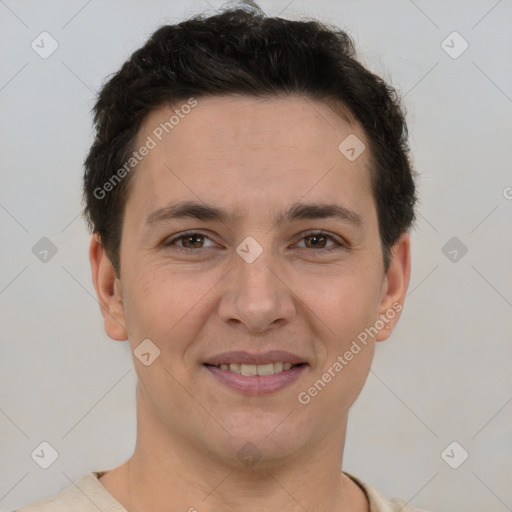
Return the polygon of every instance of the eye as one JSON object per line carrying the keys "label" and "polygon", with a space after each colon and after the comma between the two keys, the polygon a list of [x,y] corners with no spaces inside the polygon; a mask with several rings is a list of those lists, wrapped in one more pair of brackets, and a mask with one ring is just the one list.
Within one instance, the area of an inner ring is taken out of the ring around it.
{"label": "eye", "polygon": [[[195,231],[187,231],[163,242],[163,247],[167,248],[172,247],[179,251],[190,253],[196,253],[204,249],[217,246],[205,234]],[[303,234],[300,243],[305,242],[305,244],[302,248],[316,252],[323,252],[323,253],[346,248],[346,244],[338,240],[334,237],[322,231],[307,232]],[[212,245],[204,247],[205,240],[210,240]],[[326,246],[329,241],[332,243],[331,247]],[[181,241],[181,245],[175,243]]]}
{"label": "eye", "polygon": [[[163,246],[168,247],[175,245],[175,242],[182,240],[182,246],[176,245],[176,248],[181,251],[194,252],[201,250],[202,247],[197,246],[204,243],[204,239],[210,239],[205,235],[196,231],[189,231],[181,234],[171,239],[164,241]],[[215,244],[211,245],[215,247]]]}
{"label": "eye", "polygon": [[[339,241],[332,236],[322,231],[315,231],[313,232],[304,233],[301,242],[306,240],[304,248],[309,249],[313,249],[313,251],[320,252],[321,249],[324,252],[330,252],[334,250],[345,248],[345,244]],[[334,243],[330,248],[326,248],[326,245],[329,240]]]}

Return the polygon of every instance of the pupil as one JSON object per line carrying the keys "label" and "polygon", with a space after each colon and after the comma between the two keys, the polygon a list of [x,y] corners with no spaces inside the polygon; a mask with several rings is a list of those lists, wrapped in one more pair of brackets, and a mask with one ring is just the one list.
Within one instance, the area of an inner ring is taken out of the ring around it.
{"label": "pupil", "polygon": [[[325,240],[325,236],[321,235],[312,235],[308,237],[309,240],[316,239],[316,240],[321,239]],[[318,247],[318,244],[314,244],[314,246]]]}
{"label": "pupil", "polygon": [[[201,242],[200,237],[201,239],[201,235],[190,235],[186,238],[190,241],[195,239],[200,241],[198,243],[200,244]],[[193,243],[192,243],[193,246],[198,245]]]}

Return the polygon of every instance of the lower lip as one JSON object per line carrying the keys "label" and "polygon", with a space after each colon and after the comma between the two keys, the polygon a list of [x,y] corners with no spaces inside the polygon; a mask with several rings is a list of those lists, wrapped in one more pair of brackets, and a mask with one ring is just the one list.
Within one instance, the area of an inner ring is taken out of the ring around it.
{"label": "lower lip", "polygon": [[282,389],[298,380],[307,367],[306,363],[271,375],[258,376],[247,376],[227,370],[222,370],[217,367],[204,365],[209,372],[210,372],[223,383],[231,388],[246,394],[256,395],[274,392]]}

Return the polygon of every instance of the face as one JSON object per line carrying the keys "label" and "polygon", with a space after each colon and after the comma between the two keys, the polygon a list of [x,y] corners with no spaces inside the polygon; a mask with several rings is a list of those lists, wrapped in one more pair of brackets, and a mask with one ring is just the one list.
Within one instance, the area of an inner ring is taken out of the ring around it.
{"label": "face", "polygon": [[394,248],[388,272],[384,273],[375,204],[370,188],[368,149],[351,161],[337,147],[352,133],[369,148],[362,128],[350,124],[323,102],[289,97],[262,99],[241,96],[197,98],[197,105],[159,140],[154,131],[173,115],[171,108],[161,107],[146,118],[138,133],[137,149],[152,138],[156,144],[137,166],[126,205],[122,233],[120,282],[116,278],[106,256],[93,239],[91,247],[94,280],[103,309],[107,333],[116,340],[128,339],[133,354],[144,339],[147,366],[134,356],[144,417],[139,419],[217,459],[235,460],[240,449],[258,450],[265,461],[315,450],[327,439],[336,439],[346,422],[348,410],[360,392],[370,369],[375,342],[386,338],[397,321],[409,279],[409,239],[405,233]]}

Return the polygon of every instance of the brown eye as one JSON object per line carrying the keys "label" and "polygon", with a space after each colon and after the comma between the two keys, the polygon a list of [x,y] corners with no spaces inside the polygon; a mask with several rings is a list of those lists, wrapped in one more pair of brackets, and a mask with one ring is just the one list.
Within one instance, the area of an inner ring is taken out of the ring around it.
{"label": "brown eye", "polygon": [[[204,246],[205,240],[210,240],[207,236],[198,232],[192,231],[190,232],[185,232],[180,235],[166,241],[162,245],[166,248],[174,248],[181,251],[185,251],[192,252],[211,247],[214,247],[215,243],[209,246]],[[179,240],[182,244],[178,244]]]}
{"label": "brown eye", "polygon": [[190,248],[194,249],[196,248],[200,248],[199,245],[205,242],[203,240],[204,236],[200,234],[190,234],[192,235],[186,235],[179,238],[183,241],[182,244],[185,248]]}
{"label": "brown eye", "polygon": [[[305,249],[318,250],[323,250],[323,252],[327,252],[341,248],[344,248],[344,244],[340,242],[332,236],[322,232],[315,232],[311,233],[308,233],[304,235],[301,241],[305,241]],[[332,246],[327,246],[329,241],[333,242]]]}
{"label": "brown eye", "polygon": [[311,248],[325,248],[326,242],[327,244],[328,237],[324,235],[309,235],[305,237],[304,236],[304,240],[309,240],[312,247],[309,247],[307,242],[305,243],[306,247]]}

